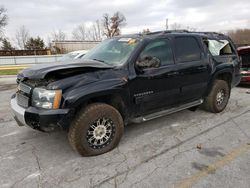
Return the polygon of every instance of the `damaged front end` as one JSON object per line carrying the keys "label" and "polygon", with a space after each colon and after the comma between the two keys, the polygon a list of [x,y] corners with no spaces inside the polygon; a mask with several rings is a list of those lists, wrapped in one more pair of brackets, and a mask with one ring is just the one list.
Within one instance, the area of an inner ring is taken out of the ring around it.
{"label": "damaged front end", "polygon": [[[22,126],[26,125],[38,130],[45,131],[51,131],[58,127],[63,127],[65,122],[67,122],[67,118],[70,111],[69,109],[59,109],[61,98],[60,94],[56,96],[56,91],[54,96],[50,94],[46,93],[43,94],[38,92],[37,90],[42,89],[43,93],[45,90],[47,82],[37,81],[36,82],[29,80],[19,81],[18,87],[18,91],[12,96],[11,101],[11,106],[14,113],[14,117],[18,124],[18,125]],[[40,101],[38,101],[37,97],[40,97]],[[55,92],[52,89],[51,91]],[[57,91],[59,90],[54,90]]]}
{"label": "damaged front end", "polygon": [[96,71],[106,69],[111,67],[95,62],[88,62],[80,63],[75,63],[55,64],[44,66],[35,66],[29,69],[26,69],[17,76],[18,89],[11,99],[11,105],[15,119],[20,126],[27,125],[35,129],[43,131],[51,131],[57,127],[66,128],[70,122],[71,118],[72,110],[63,107],[64,100],[64,96],[63,92],[77,83],[86,84],[96,81],[98,79],[87,75],[88,73],[92,74]]}

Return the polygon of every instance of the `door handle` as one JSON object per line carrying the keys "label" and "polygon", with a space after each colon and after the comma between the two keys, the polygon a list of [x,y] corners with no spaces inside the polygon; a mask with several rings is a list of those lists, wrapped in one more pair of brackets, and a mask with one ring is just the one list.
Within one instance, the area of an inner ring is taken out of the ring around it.
{"label": "door handle", "polygon": [[171,72],[166,75],[170,76],[174,76],[179,74],[179,72],[175,71],[176,72]]}
{"label": "door handle", "polygon": [[197,69],[200,70],[205,70],[206,68],[206,66],[198,66]]}

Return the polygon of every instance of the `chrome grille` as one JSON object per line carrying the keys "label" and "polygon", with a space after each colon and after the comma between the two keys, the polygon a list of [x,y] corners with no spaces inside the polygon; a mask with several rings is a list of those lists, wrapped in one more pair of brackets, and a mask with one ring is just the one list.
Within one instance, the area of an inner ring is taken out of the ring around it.
{"label": "chrome grille", "polygon": [[20,83],[18,86],[18,90],[19,90],[25,93],[30,94],[32,88],[29,86],[21,82]]}
{"label": "chrome grille", "polygon": [[29,106],[29,97],[26,96],[20,93],[16,93],[17,99],[17,101],[18,105],[19,105],[26,108]]}

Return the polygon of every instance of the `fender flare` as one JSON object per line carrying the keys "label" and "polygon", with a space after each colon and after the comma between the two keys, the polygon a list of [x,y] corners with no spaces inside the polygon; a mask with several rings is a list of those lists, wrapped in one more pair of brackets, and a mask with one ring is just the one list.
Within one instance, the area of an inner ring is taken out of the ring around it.
{"label": "fender flare", "polygon": [[[233,76],[233,70],[230,68],[226,68],[215,72],[211,75],[211,79],[209,80],[207,89],[204,95],[205,96],[207,96],[210,92],[213,85],[214,81],[215,80],[217,79],[219,75],[225,74],[229,74],[231,75],[231,79]],[[231,88],[231,84],[229,84],[230,89]],[[232,82],[232,78],[231,80]]]}

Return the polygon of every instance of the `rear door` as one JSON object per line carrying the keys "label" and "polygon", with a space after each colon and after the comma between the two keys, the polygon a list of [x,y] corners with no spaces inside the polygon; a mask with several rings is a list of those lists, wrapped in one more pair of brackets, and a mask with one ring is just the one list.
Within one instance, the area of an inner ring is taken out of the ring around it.
{"label": "rear door", "polygon": [[210,66],[209,61],[204,52],[203,45],[200,38],[195,36],[176,36],[174,40],[174,51],[176,62],[178,69],[178,81],[180,89],[180,93],[179,100],[182,103],[190,102],[199,99],[201,99],[207,87],[208,82],[209,78]]}

